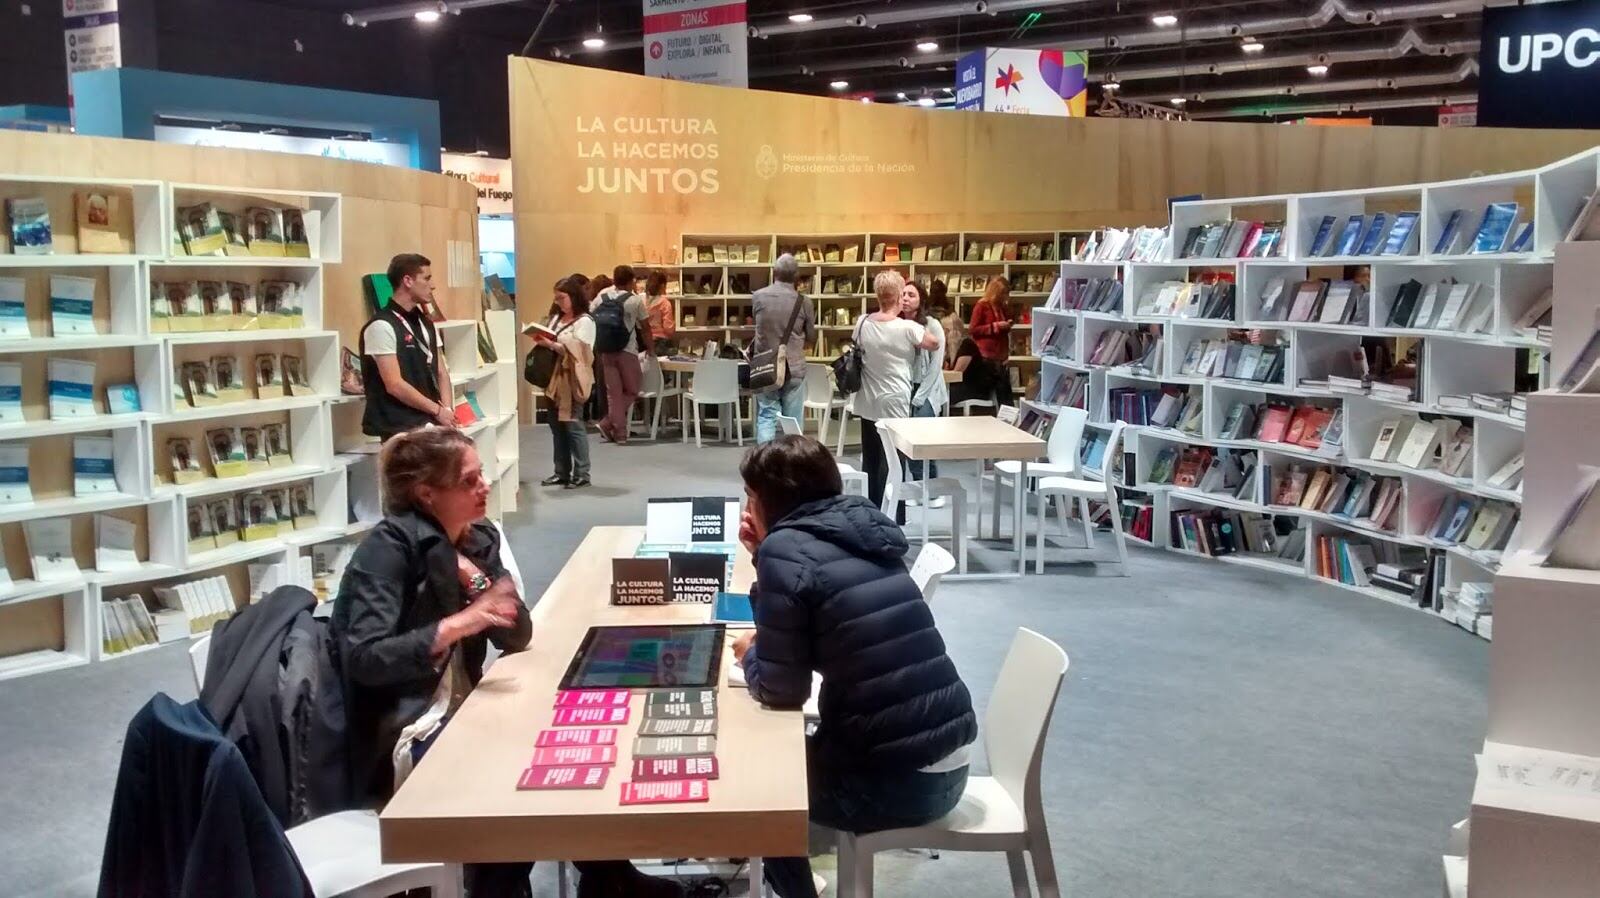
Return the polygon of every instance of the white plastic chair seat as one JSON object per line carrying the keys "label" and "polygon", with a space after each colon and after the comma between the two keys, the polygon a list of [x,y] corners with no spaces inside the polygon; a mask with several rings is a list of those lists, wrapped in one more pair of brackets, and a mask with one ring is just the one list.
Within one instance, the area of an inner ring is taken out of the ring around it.
{"label": "white plastic chair seat", "polygon": [[869,488],[867,475],[846,463],[837,463],[843,486],[843,494],[867,497]]}
{"label": "white plastic chair seat", "polygon": [[408,864],[384,864],[380,858],[379,820],[376,812],[368,810],[340,812],[317,818],[287,830],[286,835],[318,898],[379,898],[412,889],[432,888],[434,898],[461,896],[460,867],[434,863]]}
{"label": "white plastic chair seat", "polygon": [[[1068,476],[1078,473],[1077,466],[1073,464],[1059,464],[1048,462],[1030,462],[1028,466],[1028,476],[1032,479],[1050,475],[1061,476]],[[1021,472],[1021,462],[1016,460],[1000,460],[992,464],[992,470],[1003,477],[1013,477]]]}
{"label": "white plastic chair seat", "polygon": [[1021,847],[1027,828],[1024,813],[995,778],[987,776],[969,776],[964,792],[956,807],[943,818],[921,827],[884,831],[854,836],[857,847],[879,851],[903,848],[930,848],[952,850],[995,851]]}
{"label": "white plastic chair seat", "polygon": [[1036,485],[1036,490],[1041,493],[1088,498],[1100,498],[1104,496],[1105,488],[1103,482],[1065,476],[1051,476],[1041,478]]}

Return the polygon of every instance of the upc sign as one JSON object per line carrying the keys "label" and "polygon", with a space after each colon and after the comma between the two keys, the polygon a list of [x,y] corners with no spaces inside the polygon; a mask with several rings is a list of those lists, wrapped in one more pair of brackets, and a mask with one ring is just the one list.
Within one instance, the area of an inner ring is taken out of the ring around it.
{"label": "upc sign", "polygon": [[1529,5],[1491,7],[1484,9],[1481,42],[1486,52],[1480,69],[1478,123],[1482,126],[1581,128],[1600,128],[1600,104],[1593,100],[1600,91],[1600,0],[1570,0]]}

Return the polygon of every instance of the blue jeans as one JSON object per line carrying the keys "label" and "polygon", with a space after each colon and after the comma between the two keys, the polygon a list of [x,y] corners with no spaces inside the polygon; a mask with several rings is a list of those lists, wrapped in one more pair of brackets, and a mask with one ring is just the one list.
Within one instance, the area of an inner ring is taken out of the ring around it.
{"label": "blue jeans", "polygon": [[[931,461],[908,460],[909,475],[912,480],[932,479],[938,476],[936,462]],[[934,407],[932,403],[925,401],[913,407],[912,412],[912,418],[931,418],[939,416],[941,410]]]}
{"label": "blue jeans", "polygon": [[769,442],[779,434],[777,417],[781,415],[803,421],[805,392],[805,382],[803,378],[791,378],[780,389],[755,394],[755,437],[757,444]]}
{"label": "blue jeans", "polygon": [[[885,772],[848,768],[821,759],[815,735],[807,740],[809,815],[812,822],[831,829],[859,834],[925,825],[948,814],[956,806],[965,790],[968,774],[966,766],[948,773]],[[808,857],[764,858],[765,879],[780,898],[816,898]]]}

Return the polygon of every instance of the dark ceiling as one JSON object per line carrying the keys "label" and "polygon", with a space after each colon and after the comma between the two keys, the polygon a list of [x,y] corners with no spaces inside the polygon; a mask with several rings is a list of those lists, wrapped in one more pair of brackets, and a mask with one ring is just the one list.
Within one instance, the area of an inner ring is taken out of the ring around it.
{"label": "dark ceiling", "polygon": [[[1439,104],[1474,97],[1481,4],[1459,0],[1380,4],[1364,0],[988,0],[989,13],[977,14],[970,0],[749,0],[750,24],[765,35],[750,39],[750,87],[812,94],[869,95],[878,102],[913,102],[925,96],[948,104],[954,58],[964,51],[989,46],[1045,46],[1089,51],[1091,108],[1102,94],[1101,81],[1116,78],[1119,96],[1168,106],[1180,96],[1190,117],[1269,119],[1354,112],[1392,123],[1434,123]],[[425,25],[408,14],[426,4],[410,0],[146,0],[156,5],[160,69],[428,97],[440,100],[447,147],[506,153],[505,56],[520,51],[546,11],[547,1],[445,0],[474,6]],[[642,72],[642,0],[562,0],[554,5],[531,55],[623,71]],[[34,69],[60,57],[59,4],[36,0],[21,37],[54,19],[54,38],[33,56]],[[376,9],[401,10],[402,18],[346,26],[342,16]],[[0,76],[0,102],[49,102],[53,97],[21,95]],[[28,71],[30,80],[64,85],[64,71]],[[605,49],[589,50],[580,43],[599,29],[607,41]],[[0,28],[7,28],[16,4],[0,5]],[[1177,24],[1159,28],[1152,17],[1177,16]],[[798,11],[815,17],[803,26],[788,21]],[[916,49],[923,40],[939,44],[931,53]],[[867,26],[846,24],[852,16],[866,16]],[[1247,37],[1262,45],[1247,51]]]}

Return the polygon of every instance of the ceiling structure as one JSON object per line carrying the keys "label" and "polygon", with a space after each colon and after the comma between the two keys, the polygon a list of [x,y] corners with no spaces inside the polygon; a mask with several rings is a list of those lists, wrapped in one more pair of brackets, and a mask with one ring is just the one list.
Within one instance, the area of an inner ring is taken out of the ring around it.
{"label": "ceiling structure", "polygon": [[[1178,108],[1194,119],[1274,119],[1353,112],[1394,120],[1397,114],[1431,122],[1437,105],[1475,100],[1481,0],[1386,3],[1354,0],[751,0],[750,87],[906,103],[950,105],[954,60],[966,51],[991,45],[1088,50],[1092,106],[1109,83],[1112,96]],[[349,27],[367,29],[459,29],[520,44],[545,20],[529,55],[624,71],[642,71],[641,0],[368,0],[274,0],[282,4],[338,12]],[[438,21],[425,25],[412,18],[415,11],[444,10]],[[598,36],[604,47],[584,46]]]}

